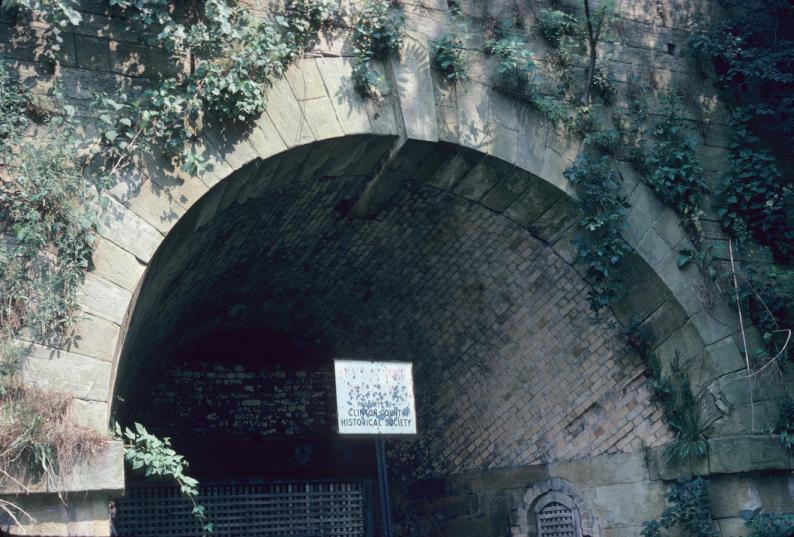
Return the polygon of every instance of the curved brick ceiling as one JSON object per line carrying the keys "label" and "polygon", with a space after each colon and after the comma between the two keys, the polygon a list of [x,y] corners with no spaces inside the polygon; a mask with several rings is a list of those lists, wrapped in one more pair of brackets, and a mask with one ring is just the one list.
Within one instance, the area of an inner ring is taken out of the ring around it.
{"label": "curved brick ceiling", "polygon": [[[352,218],[347,212],[366,186],[366,176],[341,176],[294,183],[268,195],[233,204],[199,227],[191,217],[179,222],[154,258],[134,312],[122,355],[117,394],[125,401],[124,413],[131,416],[146,394],[146,379],[199,337],[257,327],[296,335],[332,355],[375,359],[415,361],[420,428],[418,440],[395,443],[393,459],[420,476],[587,456],[660,444],[670,435],[644,386],[643,364],[617,342],[614,319],[607,317],[594,325],[586,302],[587,284],[555,251],[512,221],[477,204],[417,181],[409,181],[385,209],[372,219]],[[201,203],[212,203],[214,192]]]}

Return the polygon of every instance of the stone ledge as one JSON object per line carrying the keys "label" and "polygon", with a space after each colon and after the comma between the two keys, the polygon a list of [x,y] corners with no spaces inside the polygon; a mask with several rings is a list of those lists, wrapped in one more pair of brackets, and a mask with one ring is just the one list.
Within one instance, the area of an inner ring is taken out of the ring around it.
{"label": "stone ledge", "polygon": [[707,475],[730,474],[767,470],[789,470],[792,466],[791,457],[777,437],[770,435],[742,435],[708,439],[708,455],[702,459],[670,464],[664,452],[666,446],[651,448],[646,451],[647,462],[651,480],[672,480],[691,477],[693,475],[703,476]]}
{"label": "stone ledge", "polygon": [[17,484],[12,483],[7,480],[0,485],[0,496],[28,497],[32,495],[80,493],[93,492],[104,492],[122,495],[124,488],[124,462],[122,442],[115,440],[108,440],[105,446],[93,457],[81,461],[56,483],[50,483],[40,480],[34,483],[29,481],[23,477],[19,478],[25,488]]}

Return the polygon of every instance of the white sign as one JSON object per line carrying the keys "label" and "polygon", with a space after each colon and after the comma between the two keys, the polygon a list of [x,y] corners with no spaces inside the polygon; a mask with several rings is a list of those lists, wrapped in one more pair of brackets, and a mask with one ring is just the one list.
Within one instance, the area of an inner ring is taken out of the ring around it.
{"label": "white sign", "polygon": [[411,363],[397,362],[381,362],[346,360],[334,360],[339,434],[416,434],[416,417]]}

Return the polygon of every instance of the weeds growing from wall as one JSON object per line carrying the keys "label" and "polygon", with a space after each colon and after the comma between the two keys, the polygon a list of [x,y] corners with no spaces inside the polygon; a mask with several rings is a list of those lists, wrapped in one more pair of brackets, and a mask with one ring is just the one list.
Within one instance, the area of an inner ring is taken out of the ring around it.
{"label": "weeds growing from wall", "polygon": [[382,60],[399,51],[403,43],[403,18],[401,13],[391,12],[389,0],[366,0],[354,18],[352,42],[355,59],[352,76],[355,89],[364,97],[380,98],[385,81],[370,67],[371,60]]}
{"label": "weeds growing from wall", "polygon": [[617,273],[623,259],[631,249],[620,234],[625,223],[627,204],[620,194],[620,177],[614,170],[608,157],[595,158],[581,155],[574,164],[565,173],[566,178],[574,185],[579,195],[579,204],[585,215],[578,223],[580,233],[576,243],[581,262],[585,264],[585,276],[591,286],[588,295],[591,309],[596,313],[613,303],[622,289]]}
{"label": "weeds growing from wall", "polygon": [[72,412],[72,396],[25,385],[17,378],[0,383],[0,483],[7,485],[17,481],[15,477],[25,476],[28,483],[42,481],[52,490],[57,490],[63,475],[79,461],[98,452],[108,439],[92,429],[75,424]]}
{"label": "weeds growing from wall", "polygon": [[[34,96],[21,88],[0,65],[0,298],[0,340],[7,344],[11,339],[23,336],[38,341],[52,341],[65,331],[71,323],[76,303],[76,293],[83,280],[84,271],[88,268],[98,220],[98,186],[84,175],[70,119],[71,110],[57,101]],[[30,135],[33,128],[39,131],[36,136]]]}
{"label": "weeds growing from wall", "polygon": [[706,433],[711,424],[705,421],[702,411],[701,398],[692,394],[690,378],[682,365],[678,354],[670,361],[668,374],[666,376],[659,356],[652,350],[651,335],[648,329],[639,323],[631,322],[623,329],[623,338],[634,349],[644,362],[648,373],[647,384],[653,399],[661,405],[665,413],[665,419],[675,434],[675,440],[665,447],[665,454],[669,462],[690,461],[700,459],[707,455],[708,446]]}
{"label": "weeds growing from wall", "polygon": [[761,507],[753,510],[744,510],[740,512],[740,515],[745,522],[746,527],[750,530],[747,537],[789,537],[794,534],[794,514],[782,514],[771,512],[764,512]]}
{"label": "weeds growing from wall", "polygon": [[112,4],[139,23],[141,32],[162,28],[157,37],[159,43],[176,54],[175,61],[186,56],[191,60],[189,72],[163,79],[158,86],[145,92],[142,98],[130,100],[126,95],[100,96],[97,103],[105,112],[99,116],[106,124],[103,132],[105,172],[110,178],[130,163],[131,154],[155,146],[181,165],[186,172],[196,174],[203,170],[204,159],[193,143],[203,130],[207,116],[211,114],[221,121],[245,123],[259,116],[267,105],[265,90],[283,75],[288,65],[301,56],[306,48],[312,46],[317,32],[330,23],[333,13],[328,0],[293,0],[287,3],[285,17],[279,17],[274,21],[257,22],[246,8],[219,0],[208,0],[185,15],[193,23],[188,25],[177,21],[165,5],[158,2],[134,2],[127,0],[113,0]]}
{"label": "weeds growing from wall", "polygon": [[665,498],[669,505],[662,513],[659,519],[643,522],[642,537],[661,537],[663,529],[668,530],[675,527],[681,528],[684,534],[694,537],[715,537],[719,534],[710,512],[710,492],[708,483],[700,477],[689,480],[679,480],[668,488]]}
{"label": "weeds growing from wall", "polygon": [[794,446],[794,397],[788,396],[779,406],[779,414],[777,419],[771,428],[770,433],[778,436],[782,444],[790,451]]}
{"label": "weeds growing from wall", "polygon": [[653,132],[655,140],[645,158],[646,180],[661,200],[676,210],[685,226],[694,237],[699,237],[701,229],[700,221],[703,215],[702,202],[703,195],[707,190],[702,166],[695,156],[695,141],[682,124],[683,108],[680,98],[672,92],[665,96],[662,113],[663,119],[654,126]]}
{"label": "weeds growing from wall", "polygon": [[781,141],[789,139],[794,130],[794,35],[789,31],[794,25],[794,7],[791,3],[762,0],[741,3],[741,9],[730,9],[740,4],[732,0],[724,0],[726,17],[710,22],[702,18],[695,25],[689,39],[689,49],[696,65],[705,74],[711,72],[717,75],[717,84],[731,113],[731,130],[734,138],[730,147],[730,164],[721,181],[719,195],[722,207],[720,213],[726,231],[733,233],[738,220],[743,220],[754,239],[770,248],[780,263],[789,265],[794,257],[794,222],[791,217],[794,207],[790,165],[779,159],[791,148]]}

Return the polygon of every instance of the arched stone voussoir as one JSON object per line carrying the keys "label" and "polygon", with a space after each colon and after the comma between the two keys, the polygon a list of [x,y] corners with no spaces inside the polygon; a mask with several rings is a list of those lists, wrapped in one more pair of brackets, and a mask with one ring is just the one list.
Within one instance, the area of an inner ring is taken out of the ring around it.
{"label": "arched stone voussoir", "polygon": [[37,387],[68,394],[85,401],[106,402],[108,394],[107,388],[110,382],[111,364],[107,361],[28,342],[20,341],[16,343],[20,348],[23,358],[21,373],[24,382]]}

